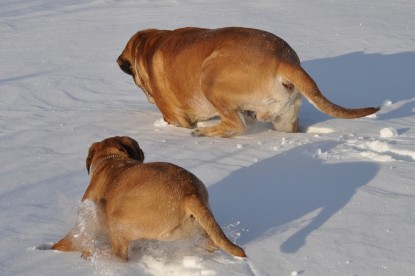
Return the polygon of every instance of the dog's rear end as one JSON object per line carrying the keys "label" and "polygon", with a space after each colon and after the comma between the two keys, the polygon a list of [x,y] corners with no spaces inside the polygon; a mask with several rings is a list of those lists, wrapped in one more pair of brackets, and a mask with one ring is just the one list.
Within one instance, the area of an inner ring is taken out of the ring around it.
{"label": "dog's rear end", "polygon": [[163,162],[154,162],[139,165],[124,172],[121,180],[116,178],[117,185],[108,191],[108,197],[106,211],[108,218],[109,236],[115,254],[124,259],[128,259],[128,245],[131,241],[139,239],[152,239],[168,241],[187,239],[199,234],[206,238],[208,244],[212,243],[229,254],[245,258],[245,252],[239,247],[230,242],[217,223],[208,206],[208,192],[203,183],[195,176],[182,168],[172,164]]}

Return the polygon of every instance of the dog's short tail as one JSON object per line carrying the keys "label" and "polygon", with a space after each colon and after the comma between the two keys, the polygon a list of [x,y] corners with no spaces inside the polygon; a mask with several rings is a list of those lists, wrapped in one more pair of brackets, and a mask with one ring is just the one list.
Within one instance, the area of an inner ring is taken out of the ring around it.
{"label": "dog's short tail", "polygon": [[226,236],[220,227],[217,223],[213,215],[207,206],[199,200],[199,198],[195,195],[189,195],[185,200],[185,206],[189,213],[193,215],[198,222],[217,246],[226,252],[232,255],[240,257],[246,257],[244,250],[238,246],[232,243]]}

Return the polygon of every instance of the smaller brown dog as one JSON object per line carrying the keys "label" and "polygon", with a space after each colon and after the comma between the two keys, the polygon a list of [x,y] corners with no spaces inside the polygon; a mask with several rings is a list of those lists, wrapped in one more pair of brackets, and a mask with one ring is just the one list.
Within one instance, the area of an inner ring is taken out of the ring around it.
{"label": "smaller brown dog", "polygon": [[163,162],[143,163],[144,155],[137,142],[129,137],[112,137],[91,145],[86,162],[87,169],[91,176],[91,181],[82,199],[83,203],[88,200],[94,203],[97,217],[100,227],[88,233],[75,233],[75,227],[61,240],[52,246],[52,249],[64,251],[76,251],[80,250],[85,254],[90,254],[92,248],[87,248],[90,243],[100,235],[108,236],[113,253],[123,259],[128,261],[128,247],[130,242],[139,239],[148,239],[168,241],[187,239],[201,233],[206,240],[205,249],[211,251],[220,248],[233,256],[246,257],[244,250],[229,241],[215,220],[208,206],[208,195],[206,187],[196,176],[182,168],[172,164]]}

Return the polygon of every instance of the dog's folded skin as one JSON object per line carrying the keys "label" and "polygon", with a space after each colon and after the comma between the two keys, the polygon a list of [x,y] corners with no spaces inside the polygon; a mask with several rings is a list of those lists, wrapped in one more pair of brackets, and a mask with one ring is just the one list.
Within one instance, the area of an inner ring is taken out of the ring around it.
{"label": "dog's folded skin", "polygon": [[298,132],[298,116],[302,95],[322,112],[334,117],[351,119],[366,116],[380,110],[372,107],[352,109],[344,108],[329,101],[320,91],[313,79],[305,72],[295,51],[282,39],[270,33],[254,29],[233,27],[229,28],[208,29],[189,27],[173,30],[158,30],[152,29],[140,31],[131,37],[117,61],[122,71],[132,76],[137,86],[143,90],[149,102],[155,103],[169,124],[187,128],[194,128],[197,122],[217,116],[222,120],[219,124],[209,127],[199,127],[191,133],[195,136],[216,136],[229,137],[242,133],[246,127],[240,113],[247,111],[256,114],[256,119],[272,123],[277,131]]}
{"label": "dog's folded skin", "polygon": [[[218,247],[233,256],[246,257],[244,250],[229,241],[215,220],[208,206],[208,195],[206,187],[196,176],[182,168],[172,164],[163,162],[143,163],[144,155],[137,142],[128,137],[113,137],[94,144],[90,148],[86,163],[91,175],[91,180],[82,200],[91,200],[99,210],[98,214],[102,229],[96,233],[107,233],[113,253],[123,259],[128,261],[128,246],[131,241],[142,239],[151,239],[169,241],[187,239],[201,233],[206,240],[206,249],[210,251]],[[88,241],[75,241],[71,232],[51,248],[64,251],[82,250],[86,256],[90,254],[91,248],[81,248],[80,244],[85,247]],[[85,237],[89,239],[95,239],[94,234],[88,233]]]}

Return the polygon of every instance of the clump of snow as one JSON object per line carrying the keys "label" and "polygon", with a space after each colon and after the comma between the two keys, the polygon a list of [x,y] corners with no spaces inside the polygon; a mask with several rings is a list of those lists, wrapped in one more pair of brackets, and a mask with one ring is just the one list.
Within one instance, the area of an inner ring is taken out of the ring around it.
{"label": "clump of snow", "polygon": [[377,116],[377,113],[375,113],[365,116],[365,118],[371,118],[372,119],[377,118],[378,114]]}
{"label": "clump of snow", "polygon": [[397,137],[399,135],[397,130],[393,128],[389,127],[387,128],[382,128],[380,131],[380,137],[383,138],[388,138]]}
{"label": "clump of snow", "polygon": [[317,134],[315,135],[322,134],[326,134],[335,132],[335,130],[331,128],[325,127],[310,126],[306,128],[305,132],[308,133]]}
{"label": "clump of snow", "polygon": [[183,259],[183,266],[189,268],[200,268],[201,266],[200,264],[203,259],[201,257],[195,256],[185,256]]}
{"label": "clump of snow", "polygon": [[391,106],[392,105],[392,101],[390,100],[385,100],[382,105],[382,107]]}
{"label": "clump of snow", "polygon": [[159,119],[154,122],[154,126],[157,127],[162,127],[170,125],[162,118],[161,118]]}

